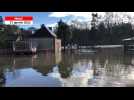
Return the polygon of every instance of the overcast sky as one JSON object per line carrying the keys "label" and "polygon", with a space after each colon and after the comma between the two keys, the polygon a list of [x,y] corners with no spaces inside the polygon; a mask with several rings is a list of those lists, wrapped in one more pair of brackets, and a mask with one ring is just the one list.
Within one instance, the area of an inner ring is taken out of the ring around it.
{"label": "overcast sky", "polygon": [[[57,22],[61,19],[66,22],[70,22],[69,21],[77,19],[77,20],[82,22],[87,21],[91,21],[91,14],[94,12],[0,12],[0,16],[4,16],[2,17],[9,16],[33,16],[33,24],[32,26],[36,27],[40,27],[41,24],[45,24],[47,26],[55,26]],[[129,15],[132,17],[134,17],[134,12],[113,12],[116,13],[118,16]],[[97,12],[99,16],[102,16],[102,18],[105,14],[105,12]],[[31,26],[31,25],[29,26],[19,26],[22,27],[26,28]]]}

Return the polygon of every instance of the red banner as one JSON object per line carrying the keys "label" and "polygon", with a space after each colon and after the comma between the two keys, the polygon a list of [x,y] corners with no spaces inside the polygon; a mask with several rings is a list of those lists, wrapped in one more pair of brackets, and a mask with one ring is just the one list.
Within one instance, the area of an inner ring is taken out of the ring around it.
{"label": "red banner", "polygon": [[5,19],[5,21],[32,21],[33,19],[33,17],[31,16],[6,16]]}

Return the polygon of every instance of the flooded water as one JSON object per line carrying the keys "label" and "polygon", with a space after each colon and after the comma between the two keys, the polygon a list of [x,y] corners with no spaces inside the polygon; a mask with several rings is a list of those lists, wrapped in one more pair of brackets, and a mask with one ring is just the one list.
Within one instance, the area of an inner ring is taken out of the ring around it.
{"label": "flooded water", "polygon": [[109,48],[111,49],[102,49],[96,53],[81,54],[75,53],[68,53],[70,52],[62,53],[48,53],[33,55],[27,55],[7,56],[0,56],[0,86],[3,87],[119,87],[134,86],[134,56],[132,55],[124,55],[122,49],[118,48],[113,49]]}

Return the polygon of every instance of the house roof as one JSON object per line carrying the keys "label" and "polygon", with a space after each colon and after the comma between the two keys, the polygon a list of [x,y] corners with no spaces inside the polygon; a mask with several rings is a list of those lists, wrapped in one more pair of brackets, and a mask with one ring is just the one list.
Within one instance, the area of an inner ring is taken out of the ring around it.
{"label": "house roof", "polygon": [[15,41],[17,38],[17,36],[13,34],[8,34],[8,39],[6,40],[11,41]]}
{"label": "house roof", "polygon": [[132,38],[123,39],[122,41],[125,41],[134,40],[134,37],[130,37]]}
{"label": "house roof", "polygon": [[55,33],[54,33],[45,26],[44,26],[39,29],[35,31],[35,33],[30,37],[35,38],[40,38],[45,37],[56,38],[57,37]]}

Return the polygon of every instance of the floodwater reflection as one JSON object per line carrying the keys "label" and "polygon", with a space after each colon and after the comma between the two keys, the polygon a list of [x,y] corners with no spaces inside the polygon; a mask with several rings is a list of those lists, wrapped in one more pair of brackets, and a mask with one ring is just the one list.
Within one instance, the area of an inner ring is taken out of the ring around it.
{"label": "floodwater reflection", "polygon": [[115,87],[134,86],[134,56],[132,55],[125,55],[118,49],[110,50],[106,50],[106,49],[94,54],[86,54],[64,53],[46,53],[42,54],[34,55],[6,56],[0,57],[0,86],[7,87],[108,87]]}

